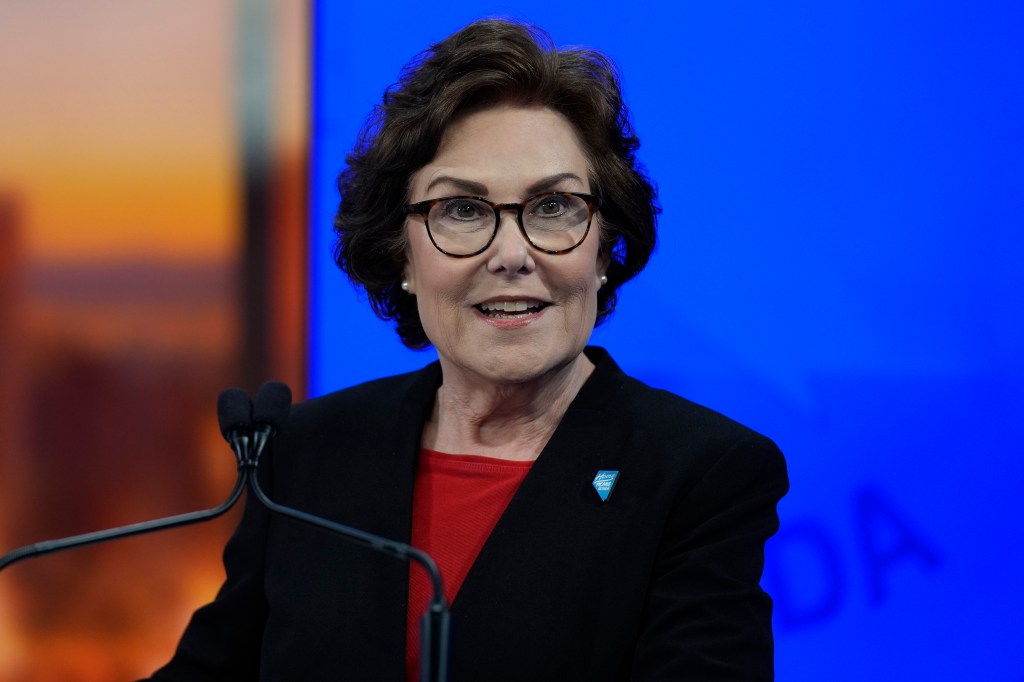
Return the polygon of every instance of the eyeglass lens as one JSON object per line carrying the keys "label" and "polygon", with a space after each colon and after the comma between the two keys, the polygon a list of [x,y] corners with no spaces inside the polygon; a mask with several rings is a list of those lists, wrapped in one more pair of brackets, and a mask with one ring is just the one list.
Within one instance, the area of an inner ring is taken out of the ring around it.
{"label": "eyeglass lens", "polygon": [[[586,200],[571,194],[552,193],[533,198],[523,207],[521,225],[531,243],[538,248],[551,251],[560,251],[574,248],[586,236],[590,215],[590,209]],[[438,247],[451,254],[472,254],[484,248],[498,227],[494,209],[490,204],[470,197],[457,197],[440,201],[433,205],[428,214],[428,227]]]}

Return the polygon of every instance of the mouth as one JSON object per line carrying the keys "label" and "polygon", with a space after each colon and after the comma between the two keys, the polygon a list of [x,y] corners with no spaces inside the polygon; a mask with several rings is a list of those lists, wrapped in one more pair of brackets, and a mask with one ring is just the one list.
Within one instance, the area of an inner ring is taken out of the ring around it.
{"label": "mouth", "polygon": [[477,304],[474,308],[487,317],[497,319],[517,319],[538,313],[549,304],[534,300],[511,300],[509,301],[496,301]]}

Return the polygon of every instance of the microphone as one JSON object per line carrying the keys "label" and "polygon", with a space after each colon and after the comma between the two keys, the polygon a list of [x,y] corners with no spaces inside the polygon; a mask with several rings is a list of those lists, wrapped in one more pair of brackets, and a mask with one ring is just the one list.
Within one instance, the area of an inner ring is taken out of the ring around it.
{"label": "microphone", "polygon": [[254,444],[252,456],[252,466],[258,467],[260,458],[270,439],[283,428],[290,414],[292,395],[290,388],[284,383],[276,381],[271,381],[263,384],[258,391],[254,400],[252,409],[253,437]]}
{"label": "microphone", "polygon": [[234,387],[223,390],[218,397],[217,405],[219,426],[222,435],[230,445],[240,466],[248,465],[250,457],[250,436],[252,420],[252,401],[247,393],[241,388]]}
{"label": "microphone", "polygon": [[251,401],[242,389],[229,389],[221,393],[218,399],[218,417],[222,432],[235,451],[238,467],[235,485],[226,500],[219,505],[209,509],[181,514],[58,539],[39,542],[13,550],[0,557],[0,570],[20,560],[115,539],[187,525],[215,518],[225,513],[236,503],[246,486],[248,471],[245,465],[248,457],[248,427],[251,422]]}
{"label": "microphone", "polygon": [[421,681],[446,682],[448,678],[448,661],[450,616],[439,569],[430,554],[404,543],[392,540],[274,502],[263,491],[257,474],[260,458],[269,441],[284,427],[290,411],[291,391],[284,383],[267,381],[258,391],[252,409],[253,434],[252,471],[249,477],[249,486],[254,495],[270,510],[314,526],[329,530],[356,544],[387,554],[404,561],[416,561],[429,573],[433,590],[432,598],[420,621],[421,653]]}

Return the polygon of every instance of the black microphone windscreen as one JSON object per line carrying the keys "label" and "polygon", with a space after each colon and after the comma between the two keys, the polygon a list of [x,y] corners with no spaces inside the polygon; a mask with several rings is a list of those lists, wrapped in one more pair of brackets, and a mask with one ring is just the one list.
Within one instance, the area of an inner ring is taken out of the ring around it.
{"label": "black microphone windscreen", "polygon": [[252,423],[252,401],[247,393],[242,388],[226,388],[218,397],[217,405],[218,419],[222,435],[229,440],[229,434],[238,429],[248,429]]}
{"label": "black microphone windscreen", "polygon": [[253,423],[269,425],[275,432],[280,430],[286,422],[290,413],[292,396],[290,388],[286,384],[276,381],[270,381],[262,385],[255,397],[253,405]]}

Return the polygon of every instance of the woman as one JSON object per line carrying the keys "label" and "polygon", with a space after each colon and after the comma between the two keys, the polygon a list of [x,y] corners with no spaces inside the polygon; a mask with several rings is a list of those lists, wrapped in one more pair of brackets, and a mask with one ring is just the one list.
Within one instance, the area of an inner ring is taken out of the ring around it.
{"label": "woman", "polygon": [[[469,25],[414,60],[370,120],[340,179],[337,262],[411,348],[435,345],[440,360],[418,372],[365,384],[298,405],[265,464],[266,487],[275,501],[422,547],[438,559],[452,606],[452,680],[753,680],[773,677],[770,599],[759,589],[764,542],[777,528],[776,504],[788,487],[783,459],[771,441],[713,412],[625,376],[604,350],[586,347],[591,330],[613,311],[618,287],[642,270],[655,245],[655,193],[634,158],[636,146],[611,62],[592,50],[556,50],[538,29],[493,19]],[[429,588],[420,570],[250,505],[224,556],[228,577],[215,602],[196,612],[173,661],[153,679],[416,679],[415,627]]]}

